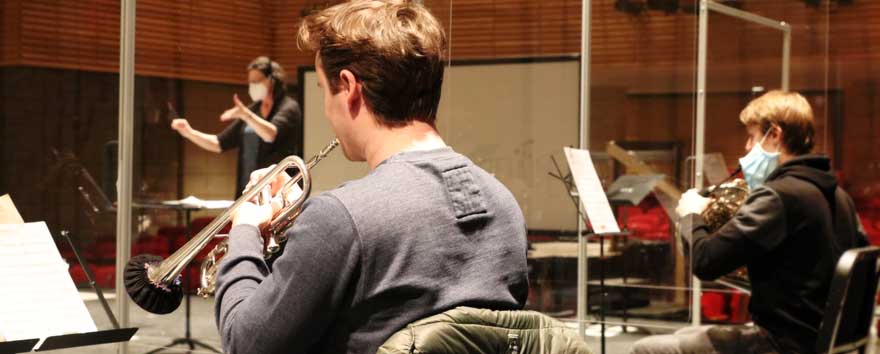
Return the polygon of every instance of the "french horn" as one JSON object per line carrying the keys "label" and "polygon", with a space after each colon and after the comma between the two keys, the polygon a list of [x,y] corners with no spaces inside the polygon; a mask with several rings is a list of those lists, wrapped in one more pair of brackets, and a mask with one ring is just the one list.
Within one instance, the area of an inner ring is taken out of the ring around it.
{"label": "french horn", "polygon": [[[710,202],[706,209],[701,214],[706,223],[709,233],[714,233],[726,224],[729,220],[733,218],[744,203],[749,194],[749,189],[747,183],[743,179],[737,178],[730,181],[708,187],[701,193],[704,197],[710,198]],[[746,267],[742,267],[722,277],[721,282],[726,283],[745,284],[749,283],[748,274]],[[741,289],[742,285],[736,287]]]}

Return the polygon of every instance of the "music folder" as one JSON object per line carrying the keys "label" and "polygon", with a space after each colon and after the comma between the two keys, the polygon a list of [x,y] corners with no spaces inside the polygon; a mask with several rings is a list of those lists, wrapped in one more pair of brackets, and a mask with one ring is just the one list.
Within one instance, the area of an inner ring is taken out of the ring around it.
{"label": "music folder", "polygon": [[638,205],[649,194],[650,194],[659,181],[663,179],[664,175],[655,174],[653,175],[624,175],[615,180],[608,189],[607,196],[610,201],[621,203],[627,203],[631,205]]}

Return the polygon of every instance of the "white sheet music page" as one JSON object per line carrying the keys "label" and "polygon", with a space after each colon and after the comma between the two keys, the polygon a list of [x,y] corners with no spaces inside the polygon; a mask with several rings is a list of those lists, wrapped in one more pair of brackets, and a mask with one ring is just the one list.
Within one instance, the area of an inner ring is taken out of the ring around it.
{"label": "white sheet music page", "polygon": [[565,155],[568,161],[570,170],[577,188],[579,197],[584,207],[595,234],[616,233],[621,231],[615,218],[591,158],[588,150],[575,149],[566,147],[564,149]]}
{"label": "white sheet music page", "polygon": [[177,200],[163,201],[162,203],[166,205],[182,205],[183,207],[197,209],[227,209],[235,202],[231,200],[203,200],[197,197],[191,195],[183,199]]}
{"label": "white sheet music page", "polygon": [[7,340],[32,339],[64,334],[94,332],[96,327],[68,272],[68,266],[61,256],[44,221],[24,224],[0,224],[0,290],[0,334]]}

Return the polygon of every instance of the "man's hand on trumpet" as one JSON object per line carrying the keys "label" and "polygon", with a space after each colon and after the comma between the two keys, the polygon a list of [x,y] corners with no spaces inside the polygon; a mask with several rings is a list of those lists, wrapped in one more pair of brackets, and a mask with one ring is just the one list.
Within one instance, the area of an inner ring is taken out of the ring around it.
{"label": "man's hand on trumpet", "polygon": [[[278,193],[281,189],[291,178],[287,173],[282,172],[277,175],[260,195],[264,196],[262,201],[251,200],[244,203],[240,206],[233,217],[233,225],[247,224],[263,229],[281,209],[285,205],[294,201],[302,194],[301,188],[295,184],[286,193]],[[249,182],[245,190],[252,188],[267,174],[276,166],[274,165],[265,168],[257,170],[251,173]]]}

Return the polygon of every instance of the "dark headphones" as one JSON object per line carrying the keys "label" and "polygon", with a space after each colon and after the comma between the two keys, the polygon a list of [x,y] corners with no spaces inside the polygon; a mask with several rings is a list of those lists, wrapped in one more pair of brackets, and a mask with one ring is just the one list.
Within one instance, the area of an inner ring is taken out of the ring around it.
{"label": "dark headphones", "polygon": [[267,56],[267,58],[269,62],[268,64],[262,72],[266,78],[268,78],[274,81],[273,70],[273,64],[275,64],[275,62],[269,58]]}

